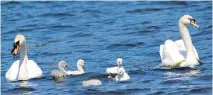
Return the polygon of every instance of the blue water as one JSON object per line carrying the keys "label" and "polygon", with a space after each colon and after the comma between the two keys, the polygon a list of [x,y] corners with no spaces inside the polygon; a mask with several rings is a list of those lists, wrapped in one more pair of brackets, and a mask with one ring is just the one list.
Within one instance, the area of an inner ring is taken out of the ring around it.
{"label": "blue water", "polygon": [[[114,94],[141,95],[201,95],[211,95],[212,91],[212,40],[212,2],[173,2],[169,1],[161,2],[147,2],[143,1],[139,2],[134,1],[132,2],[90,2],[82,1],[80,2],[1,2],[1,44],[1,91],[2,95],[32,94],[33,95],[47,95],[51,94],[56,95],[66,95],[74,94],[81,95],[85,94],[108,95]],[[189,14],[196,19],[197,24],[201,26],[201,30],[189,25],[189,29],[193,43],[197,50],[200,58],[205,64],[198,66],[198,70],[186,69],[175,69],[169,70],[161,68],[155,69],[161,62],[159,54],[159,47],[166,39],[176,40],[181,39],[178,24],[179,18],[185,14]],[[19,57],[14,58],[10,53],[13,43],[14,37],[20,33],[26,36],[28,47],[28,57],[36,62],[43,71],[43,77],[39,79],[33,79],[28,81],[28,87],[21,87],[19,82],[10,82],[6,80],[5,75],[6,72],[14,61],[19,59]],[[51,76],[51,70],[57,69],[57,63],[61,60],[67,61],[71,68],[76,69],[76,63],[79,58],[85,59],[85,74],[78,76],[72,76],[66,77],[62,82],[54,81]],[[119,57],[123,58],[124,66],[132,80],[125,82],[116,82],[107,78],[105,71],[107,67],[111,67],[116,65],[116,59]],[[98,79],[102,81],[102,86],[86,87],[81,86],[81,82],[90,79]]]}

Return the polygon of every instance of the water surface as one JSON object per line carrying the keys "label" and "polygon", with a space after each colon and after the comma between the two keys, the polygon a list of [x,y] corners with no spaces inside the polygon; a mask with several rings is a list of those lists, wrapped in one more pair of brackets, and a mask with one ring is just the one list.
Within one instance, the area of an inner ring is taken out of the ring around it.
{"label": "water surface", "polygon": [[[1,55],[1,90],[4,95],[30,94],[37,95],[62,94],[60,95],[73,94],[81,95],[84,94],[95,94],[99,95],[106,94],[122,94],[133,95],[137,94],[142,95],[187,95],[200,94],[211,95],[212,91],[212,52],[212,6],[212,2],[147,2],[143,1],[139,2],[88,2],[84,1],[78,2],[51,2],[2,2],[1,7],[1,20],[2,24],[1,29],[2,50]],[[202,29],[199,30],[189,24],[189,29],[193,43],[196,48],[200,58],[205,64],[198,66],[198,70],[184,69],[175,69],[171,70],[154,68],[161,63],[159,52],[159,47],[166,39],[176,40],[181,39],[178,24],[179,18],[185,14],[188,14],[194,17]],[[43,71],[43,78],[29,80],[26,87],[21,87],[22,82],[10,82],[6,80],[5,75],[6,72],[14,61],[19,59],[19,57],[14,58],[10,53],[13,43],[13,39],[18,34],[24,34],[27,40],[28,46],[28,57],[36,62],[40,66]],[[68,62],[71,68],[76,69],[76,63],[79,58],[85,59],[86,74],[79,76],[71,76],[67,77],[61,82],[53,81],[51,75],[51,70],[57,69],[57,64],[60,60],[64,60]],[[124,66],[132,80],[125,82],[116,82],[108,79],[105,71],[107,67],[115,66],[117,57],[123,58]],[[83,87],[81,84],[82,81],[88,79],[99,79],[103,82],[101,86],[91,87]]]}

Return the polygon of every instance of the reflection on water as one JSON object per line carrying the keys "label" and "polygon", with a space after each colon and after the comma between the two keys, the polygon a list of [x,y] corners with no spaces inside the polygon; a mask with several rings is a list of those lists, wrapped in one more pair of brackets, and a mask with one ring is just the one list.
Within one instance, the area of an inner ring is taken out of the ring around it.
{"label": "reflection on water", "polygon": [[11,83],[14,87],[15,85],[15,88],[10,89],[6,91],[7,93],[11,94],[15,94],[18,95],[16,94],[21,95],[30,95],[33,93],[31,92],[36,92],[36,89],[34,87],[38,84],[33,84],[27,81],[19,81]]}
{"label": "reflection on water", "polygon": [[199,70],[189,70],[189,71],[182,73],[184,72],[181,72],[169,71],[165,72],[164,76],[165,74],[165,77],[164,77],[166,81],[169,80],[188,80],[191,76],[195,76],[201,71]]}

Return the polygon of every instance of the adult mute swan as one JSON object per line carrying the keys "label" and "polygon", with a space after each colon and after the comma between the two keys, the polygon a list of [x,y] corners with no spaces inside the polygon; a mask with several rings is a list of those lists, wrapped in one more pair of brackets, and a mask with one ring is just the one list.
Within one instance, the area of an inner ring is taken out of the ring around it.
{"label": "adult mute swan", "polygon": [[55,78],[59,78],[63,77],[67,75],[67,72],[65,71],[65,67],[67,67],[67,65],[65,61],[60,61],[58,64],[59,70],[53,70],[52,73],[52,77]]}
{"label": "adult mute swan", "polygon": [[23,80],[27,80],[33,78],[40,78],[42,75],[42,71],[36,63],[32,60],[28,60],[27,51],[26,39],[25,39],[24,35],[23,35],[20,34],[16,36],[14,40],[14,46],[11,52],[14,56],[17,55],[19,48],[20,50],[20,60],[15,61],[11,66],[8,71],[7,71],[5,76],[7,80],[12,81]]}
{"label": "adult mute swan", "polygon": [[200,27],[196,24],[196,23],[192,16],[188,15],[183,15],[179,20],[179,27],[182,38],[182,40],[178,40],[174,42],[170,40],[166,40],[164,44],[162,45],[160,45],[160,54],[162,63],[164,66],[168,66],[173,68],[180,67],[187,67],[194,68],[194,66],[199,64],[200,63],[198,55],[196,50],[192,43],[192,42],[189,31],[188,32],[187,25],[190,24],[198,28]]}
{"label": "adult mute swan", "polygon": [[84,60],[80,59],[77,61],[77,66],[78,70],[74,71],[67,71],[67,74],[70,75],[80,75],[84,73]]}
{"label": "adult mute swan", "polygon": [[123,60],[120,58],[119,59],[118,57],[117,62],[118,67],[115,67],[107,68],[106,71],[109,75],[109,78],[113,78],[113,76],[115,76],[115,80],[118,81],[125,81],[130,79],[129,75],[128,75],[122,65]]}

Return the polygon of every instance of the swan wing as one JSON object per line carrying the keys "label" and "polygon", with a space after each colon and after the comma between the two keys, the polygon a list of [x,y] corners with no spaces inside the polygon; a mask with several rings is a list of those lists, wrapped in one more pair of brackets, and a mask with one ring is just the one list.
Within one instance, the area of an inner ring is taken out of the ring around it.
{"label": "swan wing", "polygon": [[106,71],[107,74],[118,74],[118,67],[109,67],[111,68],[107,68]]}
{"label": "swan wing", "polygon": [[67,71],[65,72],[69,75],[78,75],[83,74],[81,72],[77,71]]}
{"label": "swan wing", "polygon": [[19,61],[21,60],[18,60],[14,62],[6,73],[5,76],[7,80],[12,81],[17,81],[18,70],[19,66]]}
{"label": "swan wing", "polygon": [[164,65],[168,65],[166,66],[171,65],[177,64],[176,63],[181,61],[185,59],[183,55],[180,53],[179,49],[174,42],[170,40],[166,40],[164,45],[161,47],[160,46],[161,50],[159,51],[163,53],[161,53],[162,59],[163,66]]}
{"label": "swan wing", "polygon": [[[186,48],[182,39],[180,40],[176,40],[175,42],[181,54],[186,58]],[[193,51],[197,59],[199,60],[199,57],[196,49],[193,44]]]}
{"label": "swan wing", "polygon": [[51,73],[53,78],[60,78],[65,76],[67,76],[60,71],[58,70],[53,70],[52,73]]}
{"label": "swan wing", "polygon": [[36,64],[37,63],[32,60],[28,60],[27,65],[28,76],[29,80],[31,78],[40,78],[42,75],[42,71],[38,65]]}

